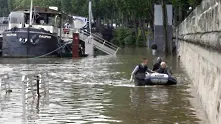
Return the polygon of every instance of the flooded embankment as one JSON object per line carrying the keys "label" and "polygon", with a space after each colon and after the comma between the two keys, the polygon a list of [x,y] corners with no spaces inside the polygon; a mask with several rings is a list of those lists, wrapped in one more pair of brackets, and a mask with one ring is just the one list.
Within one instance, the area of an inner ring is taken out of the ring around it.
{"label": "flooded embankment", "polygon": [[[76,60],[62,58],[58,59],[1,59],[1,68],[0,73],[8,74],[7,80],[10,84],[13,91],[12,93],[6,94],[2,91],[0,101],[0,124],[22,123],[51,124],[59,124],[74,123],[78,124],[89,123],[105,124],[110,123],[139,124],[196,124],[205,122],[203,121],[204,115],[199,115],[199,112],[202,112],[200,104],[191,104],[199,102],[191,92],[192,90],[193,92],[191,83],[186,76],[179,63],[175,57],[164,58],[170,67],[171,66],[173,73],[177,78],[179,83],[175,86],[158,86],[136,87],[129,82],[130,74],[136,64],[140,63],[140,59],[146,56],[149,60],[149,66],[151,67],[153,63],[152,60],[156,58],[150,54],[147,49],[136,49],[128,48],[120,51],[119,55],[114,57],[106,56],[99,56],[95,58],[91,58],[75,59]],[[22,75],[36,75],[41,73],[43,82],[49,82],[49,94],[40,97],[39,104],[37,98],[32,98],[25,104],[22,103],[23,94],[21,89],[22,81],[21,82]]]}

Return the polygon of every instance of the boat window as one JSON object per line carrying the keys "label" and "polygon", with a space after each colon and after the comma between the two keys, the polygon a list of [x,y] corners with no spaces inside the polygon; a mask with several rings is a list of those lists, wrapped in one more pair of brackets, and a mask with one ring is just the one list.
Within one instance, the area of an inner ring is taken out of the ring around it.
{"label": "boat window", "polygon": [[36,24],[39,25],[55,25],[55,19],[54,15],[50,14],[42,14],[38,13],[38,16],[35,16],[35,20],[34,18]]}
{"label": "boat window", "polygon": [[45,14],[39,14],[35,19],[35,23],[39,25],[43,25],[47,24],[47,18]]}
{"label": "boat window", "polygon": [[60,25],[61,21],[59,16],[57,17],[55,17],[55,26],[58,26],[56,27],[61,28],[61,23]]}
{"label": "boat window", "polygon": [[48,17],[48,23],[49,25],[53,25],[54,26],[55,25],[55,21],[53,17]]}

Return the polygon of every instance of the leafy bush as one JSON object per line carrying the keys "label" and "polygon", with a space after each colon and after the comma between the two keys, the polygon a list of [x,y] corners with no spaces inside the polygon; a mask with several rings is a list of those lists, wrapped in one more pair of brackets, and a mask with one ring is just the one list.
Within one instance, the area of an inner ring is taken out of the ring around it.
{"label": "leafy bush", "polygon": [[139,28],[138,31],[138,33],[136,39],[136,46],[145,46],[145,40],[143,39],[142,32]]}
{"label": "leafy bush", "polygon": [[[143,37],[141,29],[138,28],[138,31],[136,36],[135,29],[133,28],[129,28],[121,27],[116,29],[115,29],[113,33],[113,37],[112,42],[118,45],[123,46],[134,46],[143,47],[145,46],[146,48],[146,42],[147,42]],[[148,35],[152,33],[148,31],[145,31],[145,37],[147,36],[151,36],[152,35]]]}
{"label": "leafy bush", "polygon": [[115,29],[113,33],[113,37],[112,42],[116,44],[122,46],[126,46],[124,45],[129,46],[134,45],[136,41],[135,33],[133,29],[129,28],[118,28],[116,29]]}

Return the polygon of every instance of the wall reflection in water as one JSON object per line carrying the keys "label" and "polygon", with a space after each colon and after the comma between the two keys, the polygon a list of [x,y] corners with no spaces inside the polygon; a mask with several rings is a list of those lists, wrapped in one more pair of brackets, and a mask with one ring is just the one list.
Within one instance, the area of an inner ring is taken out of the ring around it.
{"label": "wall reflection in water", "polygon": [[[135,123],[145,123],[147,122],[151,124],[160,124],[158,123],[166,124],[175,123],[173,122],[180,123],[198,123],[199,120],[191,118],[189,118],[190,116],[194,117],[196,116],[194,111],[190,112],[192,108],[189,102],[188,97],[192,97],[187,95],[190,93],[186,92],[187,91],[182,91],[182,89],[177,87],[178,86],[149,86],[147,87],[136,87],[130,88],[130,93],[131,103],[130,108],[133,112],[131,113],[137,113],[135,118],[139,118]],[[189,112],[189,115],[186,115],[187,112]]]}

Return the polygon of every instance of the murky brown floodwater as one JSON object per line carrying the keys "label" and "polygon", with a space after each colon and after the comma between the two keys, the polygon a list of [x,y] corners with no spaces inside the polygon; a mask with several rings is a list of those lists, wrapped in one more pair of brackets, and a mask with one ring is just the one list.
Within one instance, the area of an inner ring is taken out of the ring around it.
{"label": "murky brown floodwater", "polygon": [[[135,124],[191,124],[204,123],[198,118],[205,118],[202,116],[197,116],[200,111],[201,113],[200,105],[194,106],[190,103],[196,101],[190,92],[191,86],[183,73],[182,68],[176,58],[170,57],[166,58],[168,65],[172,66],[172,70],[174,74],[178,79],[179,83],[177,86],[160,86],[134,87],[134,85],[129,83],[130,74],[135,65],[140,63],[140,58],[144,57],[148,57],[150,66],[153,64],[152,60],[155,59],[146,49],[132,49],[128,48],[120,51],[119,55],[115,57],[105,56],[100,56],[96,58],[87,58],[75,60],[69,59],[19,59],[1,59],[1,74],[5,73],[9,74],[9,78],[7,80],[10,82],[13,92],[9,94],[5,94],[2,90],[0,100],[0,123],[5,124],[14,123],[18,124],[24,122],[40,124],[61,124],[72,123],[81,124],[85,123],[102,124],[112,123]],[[39,105],[36,99],[30,98],[27,104],[28,105],[22,104],[21,79],[22,75],[40,74],[42,74],[43,82],[49,82],[49,94],[43,95],[40,99]],[[24,109],[23,106],[30,106]],[[49,100],[45,97],[49,95]]]}

